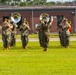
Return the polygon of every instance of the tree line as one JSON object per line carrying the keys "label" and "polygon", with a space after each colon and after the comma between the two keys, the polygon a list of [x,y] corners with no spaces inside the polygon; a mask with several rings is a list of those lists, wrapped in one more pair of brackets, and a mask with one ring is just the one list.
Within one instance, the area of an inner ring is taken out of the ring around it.
{"label": "tree line", "polygon": [[22,6],[28,6],[41,5],[65,5],[69,4],[76,3],[76,0],[71,1],[73,2],[67,1],[69,2],[63,2],[63,0],[62,1],[58,1],[54,2],[54,1],[47,2],[47,0],[0,0],[0,3],[3,4],[10,5],[15,6],[13,5]]}

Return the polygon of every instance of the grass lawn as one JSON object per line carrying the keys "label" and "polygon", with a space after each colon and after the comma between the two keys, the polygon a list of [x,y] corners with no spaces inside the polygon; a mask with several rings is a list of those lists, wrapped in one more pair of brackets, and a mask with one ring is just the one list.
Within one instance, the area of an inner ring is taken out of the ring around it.
{"label": "grass lawn", "polygon": [[[58,33],[50,33],[50,37],[53,38],[59,38]],[[29,38],[38,38],[38,34],[29,34]],[[76,34],[71,34],[71,37],[76,38]],[[20,34],[17,34],[16,38],[21,38]],[[0,35],[0,40],[2,37],[0,33]]]}
{"label": "grass lawn", "polygon": [[[50,37],[53,38],[59,38],[59,34],[57,33],[50,33]],[[29,34],[29,38],[38,38],[38,34]],[[71,37],[76,38],[76,34],[74,33],[75,34],[70,34]],[[20,38],[20,35],[17,35],[17,38]]]}
{"label": "grass lawn", "polygon": [[21,44],[21,42],[17,42],[16,46],[17,44],[17,46],[12,48],[9,50],[2,50],[3,48],[1,41],[0,44],[0,75],[76,75],[76,42],[74,41],[75,42],[70,42],[70,48],[68,49],[64,48],[60,46],[59,42],[55,42],[57,41],[53,42],[50,42],[49,45],[48,52],[43,52],[43,48],[40,47],[38,42],[29,42],[28,47],[26,50],[22,49]]}

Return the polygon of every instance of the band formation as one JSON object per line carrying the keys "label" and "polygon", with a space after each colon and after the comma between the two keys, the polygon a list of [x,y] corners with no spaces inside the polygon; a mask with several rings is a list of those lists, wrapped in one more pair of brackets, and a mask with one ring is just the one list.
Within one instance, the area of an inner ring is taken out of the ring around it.
{"label": "band formation", "polygon": [[[36,29],[38,33],[39,41],[41,47],[43,47],[43,51],[48,51],[49,38],[50,34],[50,29],[53,22],[53,17],[50,18],[48,14],[44,13],[45,14],[41,14],[40,17],[40,23],[35,25]],[[16,42],[16,30],[18,26],[16,22],[15,24],[11,19],[5,19],[2,25],[2,36],[3,46],[5,50],[9,49],[10,47],[15,46]],[[58,26],[58,28],[57,28],[59,32],[60,43],[61,45],[62,46],[66,48],[69,48],[69,40],[71,28],[71,22],[70,22],[64,17],[61,22]],[[31,30],[29,26],[29,24],[26,19],[25,17],[22,22],[22,26],[21,24],[20,27],[18,29],[20,30],[21,34],[22,48],[25,49],[27,48],[28,40],[29,31]]]}

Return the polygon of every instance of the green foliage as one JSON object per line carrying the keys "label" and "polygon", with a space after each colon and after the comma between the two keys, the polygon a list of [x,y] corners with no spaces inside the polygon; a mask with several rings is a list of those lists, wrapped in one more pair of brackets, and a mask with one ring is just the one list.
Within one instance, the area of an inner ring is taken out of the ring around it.
{"label": "green foliage", "polygon": [[21,42],[18,42],[16,47],[10,48],[12,49],[5,51],[7,50],[1,50],[3,49],[2,44],[1,42],[0,45],[0,75],[76,75],[76,42],[74,41],[75,42],[70,42],[70,48],[68,49],[64,48],[60,46],[59,42],[50,42],[48,52],[43,52],[43,48],[40,47],[38,42],[29,42],[28,47],[26,50],[22,49],[21,44]]}
{"label": "green foliage", "polygon": [[[24,6],[29,6],[42,5],[66,5],[67,3],[66,2],[56,1],[58,2],[53,1],[47,2],[47,0],[13,0],[14,1],[11,5]],[[11,4],[9,3],[13,1],[11,0],[0,0],[0,3],[9,4],[7,5]],[[71,2],[76,2],[76,0],[75,0]]]}
{"label": "green foliage", "polygon": [[11,2],[11,0],[0,0],[1,3]]}
{"label": "green foliage", "polygon": [[55,5],[57,3],[53,2],[47,2],[46,5]]}
{"label": "green foliage", "polygon": [[21,0],[14,0],[12,1],[17,1],[21,2]]}
{"label": "green foliage", "polygon": [[41,5],[46,4],[46,0],[26,0],[25,4],[26,2],[26,6],[35,5]]}
{"label": "green foliage", "polygon": [[27,6],[26,2],[22,2],[21,1],[20,6]]}

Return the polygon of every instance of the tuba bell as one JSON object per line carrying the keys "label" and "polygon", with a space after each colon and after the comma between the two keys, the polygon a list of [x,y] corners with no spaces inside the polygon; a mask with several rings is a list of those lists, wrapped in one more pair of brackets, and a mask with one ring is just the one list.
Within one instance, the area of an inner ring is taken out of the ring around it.
{"label": "tuba bell", "polygon": [[39,19],[41,22],[44,21],[49,22],[50,20],[50,18],[48,14],[46,13],[42,13],[39,18]]}
{"label": "tuba bell", "polygon": [[11,19],[14,23],[18,23],[21,19],[21,15],[19,13],[15,12],[11,14]]}

